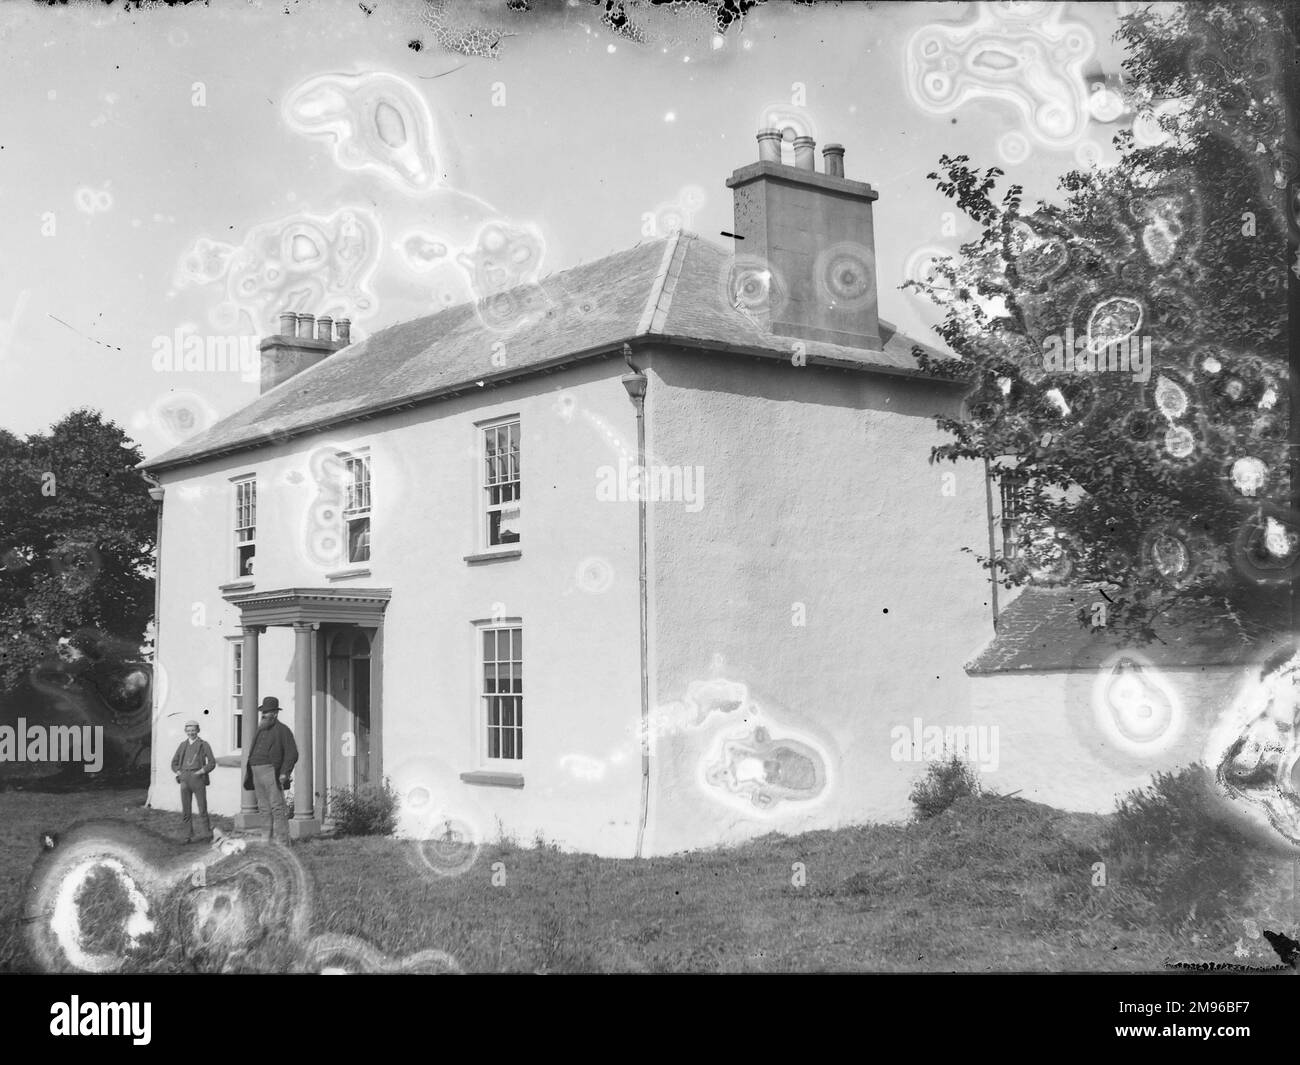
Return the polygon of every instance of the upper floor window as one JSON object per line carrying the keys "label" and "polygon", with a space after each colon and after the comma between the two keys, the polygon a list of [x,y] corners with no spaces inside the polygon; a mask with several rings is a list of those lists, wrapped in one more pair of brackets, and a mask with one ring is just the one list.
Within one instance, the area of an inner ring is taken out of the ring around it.
{"label": "upper floor window", "polygon": [[346,456],[345,502],[343,517],[346,527],[347,561],[353,563],[370,561],[371,555],[371,464],[369,455]]}
{"label": "upper floor window", "polygon": [[518,543],[520,539],[520,421],[516,418],[482,428],[485,466],[483,487],[485,496],[486,524],[486,543],[488,547]]}
{"label": "upper floor window", "polygon": [[256,548],[256,480],[253,476],[235,482],[236,497],[235,504],[236,575],[240,577],[253,575],[254,559]]}

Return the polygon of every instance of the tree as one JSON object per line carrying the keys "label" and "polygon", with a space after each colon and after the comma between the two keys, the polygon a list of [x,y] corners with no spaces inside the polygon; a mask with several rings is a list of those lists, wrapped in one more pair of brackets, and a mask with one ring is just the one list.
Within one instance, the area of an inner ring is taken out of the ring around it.
{"label": "tree", "polygon": [[138,650],[153,609],[152,557],[156,515],[147,484],[135,468],[143,456],[120,428],[96,411],[81,409],[66,416],[46,434],[34,434],[24,440],[0,430],[0,569],[0,690],[11,692],[43,664],[59,658],[100,662]]}
{"label": "tree", "polygon": [[958,358],[916,356],[925,372],[972,381],[964,416],[939,420],[953,440],[933,449],[932,460],[987,459],[1020,506],[1016,558],[983,559],[1007,586],[1025,582],[1102,584],[1111,603],[1108,622],[1127,636],[1152,638],[1155,618],[1182,600],[1234,616],[1249,629],[1280,625],[1287,589],[1300,572],[1300,515],[1294,510],[1287,451],[1290,391],[1287,361],[1286,248],[1295,208],[1279,191],[1296,167],[1283,131],[1282,64],[1293,56],[1278,6],[1212,3],[1140,10],[1121,20],[1128,90],[1143,136],[1127,129],[1114,139],[1121,158],[1115,167],[1070,172],[1061,179],[1063,202],[1025,209],[1019,185],[997,193],[1000,168],[974,169],[967,157],[943,158],[931,179],[981,228],[980,236],[937,265],[927,284],[910,283],[946,305],[945,320],[936,327]]}

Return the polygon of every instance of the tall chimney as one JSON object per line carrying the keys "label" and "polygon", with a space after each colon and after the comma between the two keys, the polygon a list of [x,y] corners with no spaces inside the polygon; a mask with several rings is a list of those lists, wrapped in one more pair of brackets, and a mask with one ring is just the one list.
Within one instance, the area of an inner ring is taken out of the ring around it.
{"label": "tall chimney", "polygon": [[337,339],[340,346],[347,346],[350,342],[350,319],[345,317],[338,320],[336,324],[337,332]]}
{"label": "tall chimney", "polygon": [[[260,393],[264,393],[284,381],[319,362],[346,345],[346,340],[337,342],[330,338],[331,318],[323,315],[317,323],[313,315],[286,310],[279,314],[279,334],[265,338],[259,345],[261,361]],[[346,335],[346,329],[340,323],[340,331]]]}
{"label": "tall chimney", "polygon": [[324,341],[332,341],[333,337],[332,324],[333,326],[332,318],[328,316],[322,315],[317,319],[316,326],[316,339]]}
{"label": "tall chimney", "polygon": [[764,260],[773,274],[777,290],[764,313],[763,323],[773,334],[866,349],[880,350],[874,239],[873,203],[879,197],[870,184],[844,177],[842,145],[829,144],[824,148],[825,173],[817,173],[814,166],[815,141],[804,135],[794,140],[796,166],[790,166],[770,157],[772,131],[762,130],[759,134],[760,160],[736,170],[726,182],[734,197],[734,233],[745,238],[744,250]]}

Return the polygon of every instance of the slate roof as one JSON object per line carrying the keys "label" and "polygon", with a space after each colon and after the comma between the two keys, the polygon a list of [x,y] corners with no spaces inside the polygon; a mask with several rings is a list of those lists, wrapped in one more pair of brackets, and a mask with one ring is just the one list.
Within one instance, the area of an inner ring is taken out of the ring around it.
{"label": "slate roof", "polygon": [[[523,309],[528,321],[511,332],[497,332],[485,326],[472,302],[382,329],[295,375],[187,441],[141,464],[151,472],[174,467],[460,392],[618,351],[623,343],[656,339],[686,346],[786,359],[794,341],[767,331],[727,299],[731,254],[692,234],[680,233],[553,274],[535,284],[511,290],[504,299]],[[911,349],[916,342],[881,320],[882,350],[866,350],[812,341],[805,342],[808,365],[824,365],[895,374],[918,375]],[[492,365],[493,343],[504,340],[507,368]]]}
{"label": "slate roof", "polygon": [[1127,646],[1135,649],[1155,665],[1168,668],[1247,665],[1287,642],[1283,634],[1264,638],[1250,633],[1236,620],[1207,612],[1193,604],[1183,604],[1159,618],[1154,627],[1159,639],[1143,645],[1121,642],[1115,634],[1085,630],[1079,620],[1079,610],[1103,599],[1099,590],[1089,587],[1049,588],[1028,586],[998,617],[998,633],[965,669],[971,675],[983,675],[1028,672],[1090,671],[1102,665],[1106,658]]}

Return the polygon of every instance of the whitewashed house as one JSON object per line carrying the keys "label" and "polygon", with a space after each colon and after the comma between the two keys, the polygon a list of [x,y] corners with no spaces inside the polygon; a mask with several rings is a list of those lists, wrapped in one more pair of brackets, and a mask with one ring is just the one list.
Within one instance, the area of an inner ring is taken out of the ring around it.
{"label": "whitewashed house", "polygon": [[480,303],[449,308],[351,342],[344,324],[289,313],[263,347],[262,394],[251,404],[144,466],[161,486],[159,662],[166,688],[155,715],[153,806],[179,806],[167,761],[191,715],[223,758],[210,792],[215,811],[257,820],[237,765],[261,697],[276,695],[301,747],[291,827],[300,836],[319,828],[329,788],[390,777],[403,799],[403,829],[423,833],[450,819],[486,838],[499,831],[611,856],[652,855],[746,838],[907,814],[907,789],[923,767],[891,756],[891,729],[900,722],[968,725],[972,680],[962,667],[993,634],[987,578],[961,549],[986,547],[989,521],[982,470],[929,464],[937,414],[959,409],[961,386],[917,374],[912,341],[878,318],[872,186],[843,177],[843,149],[828,145],[818,172],[810,137],[796,140],[793,166],[780,161],[779,133],[761,132],[759,161],[734,172],[735,253],[685,233],[634,247]]}

